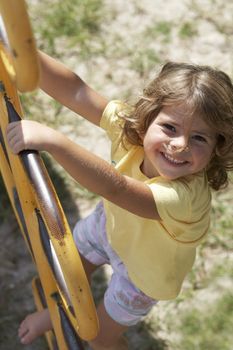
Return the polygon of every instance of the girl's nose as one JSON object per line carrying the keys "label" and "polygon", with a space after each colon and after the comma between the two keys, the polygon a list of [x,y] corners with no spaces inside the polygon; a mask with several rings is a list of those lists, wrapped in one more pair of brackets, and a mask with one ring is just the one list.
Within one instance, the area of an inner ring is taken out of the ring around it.
{"label": "girl's nose", "polygon": [[182,136],[183,137],[177,137],[170,141],[169,145],[170,151],[172,151],[174,153],[187,152],[189,151],[189,144],[188,139]]}

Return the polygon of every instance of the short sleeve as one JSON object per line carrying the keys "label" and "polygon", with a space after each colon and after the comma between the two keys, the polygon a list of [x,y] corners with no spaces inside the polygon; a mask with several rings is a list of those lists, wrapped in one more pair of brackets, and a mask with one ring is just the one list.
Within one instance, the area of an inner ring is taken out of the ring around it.
{"label": "short sleeve", "polygon": [[210,220],[211,196],[210,190],[207,182],[205,176],[193,176],[193,179],[187,182],[182,180],[168,181],[163,180],[149,184],[154,197],[157,209],[161,219],[161,224],[169,235],[173,238],[184,243],[196,243],[202,239],[208,231]]}
{"label": "short sleeve", "polygon": [[174,183],[162,183],[154,183],[149,185],[152,191],[155,201],[158,212],[161,219],[161,223],[172,237],[177,237],[181,235],[184,231],[186,226],[191,225],[191,198],[188,187],[181,185],[182,184],[177,185],[173,182]]}
{"label": "short sleeve", "polygon": [[113,100],[108,103],[103,113],[102,117],[100,121],[100,127],[104,129],[106,132],[111,141],[114,142],[116,138],[118,138],[120,133],[121,133],[122,120],[120,120],[119,115],[119,113],[123,110],[124,106],[122,102],[117,100]]}
{"label": "short sleeve", "polygon": [[127,150],[123,146],[121,141],[122,130],[124,119],[120,117],[120,113],[127,113],[129,106],[122,102],[117,100],[108,103],[104,111],[100,122],[100,126],[106,131],[107,135],[111,142],[111,160],[113,165],[115,166],[125,154]]}

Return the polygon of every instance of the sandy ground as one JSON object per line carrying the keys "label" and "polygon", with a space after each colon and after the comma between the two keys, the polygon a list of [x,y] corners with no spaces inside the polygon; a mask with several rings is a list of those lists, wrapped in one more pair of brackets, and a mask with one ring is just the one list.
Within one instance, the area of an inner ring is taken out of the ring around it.
{"label": "sandy ground", "polygon": [[[131,0],[127,1],[121,0],[105,0],[108,16],[103,20],[102,29],[106,49],[104,53],[91,58],[88,62],[78,62],[78,49],[73,49],[72,55],[69,59],[69,65],[93,86],[110,99],[115,98],[126,98],[139,95],[144,85],[165,60],[185,61],[216,66],[232,76],[233,70],[232,50],[233,46],[232,36],[233,32],[232,27],[233,2],[220,0],[213,1],[209,0],[169,0],[165,2],[160,0]],[[24,347],[19,344],[17,337],[17,328],[20,321],[27,313],[34,310],[34,306],[31,291],[31,280],[36,272],[21,236],[12,213],[9,213],[6,220],[0,224],[0,350],[26,349],[31,350],[45,350],[46,346],[43,338],[32,345]],[[109,158],[108,144],[104,134],[98,128],[92,127],[85,121],[80,121],[78,132],[73,128],[68,130],[71,137],[92,151],[107,159]],[[166,344],[167,334],[162,331],[154,336],[147,332],[147,326],[141,325],[130,332],[131,349],[149,350],[158,349],[174,349]],[[71,206],[76,204],[82,217],[89,213],[94,205],[93,201],[81,199],[75,199],[75,203],[70,202],[67,212]],[[149,35],[145,34],[146,29],[162,23],[169,23],[169,32],[165,34],[158,30]],[[151,60],[144,52],[148,49],[156,53],[158,59],[154,69],[150,68]],[[73,114],[63,110],[62,115],[73,124]],[[183,35],[179,34],[184,23],[189,31],[189,35]],[[71,224],[75,221],[73,213],[70,217]],[[158,317],[163,321],[163,314],[161,310]],[[67,132],[67,127],[62,129]]]}

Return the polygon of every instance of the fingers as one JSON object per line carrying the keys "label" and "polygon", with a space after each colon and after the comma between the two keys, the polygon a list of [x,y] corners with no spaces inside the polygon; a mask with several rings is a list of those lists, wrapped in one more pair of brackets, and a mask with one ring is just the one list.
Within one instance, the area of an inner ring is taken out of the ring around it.
{"label": "fingers", "polygon": [[11,150],[14,154],[18,154],[20,151],[24,149],[23,140],[21,136],[22,134],[21,126],[21,122],[13,122],[9,124],[8,123],[6,135],[7,137],[7,141]]}
{"label": "fingers", "polygon": [[26,120],[20,120],[22,121],[14,122],[10,123],[7,127],[6,134],[8,143],[11,150],[14,154],[18,154],[21,150],[36,150],[40,151],[47,150],[43,147],[53,141],[54,137],[53,138],[55,131],[47,126],[34,121]]}
{"label": "fingers", "polygon": [[7,127],[7,141],[8,139],[10,140],[13,136],[17,134],[17,131],[21,122],[11,122],[13,123],[9,123]]}

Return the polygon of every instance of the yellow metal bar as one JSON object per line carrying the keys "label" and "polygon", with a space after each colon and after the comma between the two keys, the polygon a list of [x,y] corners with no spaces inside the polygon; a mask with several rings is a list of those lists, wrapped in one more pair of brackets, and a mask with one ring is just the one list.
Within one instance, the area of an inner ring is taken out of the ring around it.
{"label": "yellow metal bar", "polygon": [[[61,327],[63,322],[68,325],[68,329],[74,330],[83,340],[91,340],[98,334],[98,320],[91,292],[82,264],[66,219],[52,183],[42,160],[37,152],[25,152],[21,155],[13,155],[8,147],[6,139],[6,130],[8,123],[22,118],[22,110],[16,87],[6,59],[10,55],[1,41],[0,44],[0,169],[13,208],[29,250],[37,267],[39,276],[51,317],[59,349],[68,350],[68,335],[64,333],[65,327]],[[57,262],[60,266],[70,295],[68,299],[55,272],[53,254],[55,254]],[[0,9],[7,20],[10,14],[10,10],[13,3],[23,5],[23,1],[0,0]],[[31,74],[31,63],[24,58],[27,63],[27,75]],[[23,7],[23,14],[20,21],[21,26],[25,16],[25,7]],[[29,90],[30,85],[27,80],[23,89]],[[15,38],[10,38],[12,46],[15,42]],[[14,33],[13,29],[7,28],[7,32]],[[34,297],[38,306],[38,298]],[[20,69],[16,67],[16,74]],[[26,35],[22,31],[20,35]],[[34,68],[35,60],[32,65]],[[37,81],[38,77],[33,79]]]}
{"label": "yellow metal bar", "polygon": [[8,73],[16,82],[18,88],[21,92],[32,91],[38,86],[39,76],[39,69],[36,46],[27,12],[25,0],[0,0],[0,12],[2,16],[7,33],[10,45],[11,59],[9,59],[9,55],[5,55],[3,62],[6,66]]}

